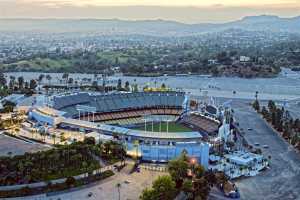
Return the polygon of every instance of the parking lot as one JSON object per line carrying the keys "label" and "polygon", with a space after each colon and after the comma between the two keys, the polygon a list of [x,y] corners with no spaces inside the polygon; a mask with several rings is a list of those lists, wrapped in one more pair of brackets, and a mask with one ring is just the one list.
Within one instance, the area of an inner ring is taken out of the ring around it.
{"label": "parking lot", "polygon": [[[232,107],[234,109],[236,118],[239,122],[240,126],[245,130],[245,137],[249,143],[254,146],[257,142],[261,148],[264,155],[267,156],[271,156],[271,167],[257,176],[238,180],[237,183],[241,193],[241,199],[250,200],[264,199],[269,200],[269,199],[276,200],[291,200],[300,199],[300,154],[298,153],[287,143],[268,125],[265,122],[249,105],[250,101],[240,100],[233,100]],[[263,148],[263,145],[268,145],[268,148]]]}
{"label": "parking lot", "polygon": [[4,135],[0,133],[0,156],[16,155],[20,155],[25,153],[26,152],[35,152],[37,151],[49,149],[50,147],[41,144],[35,143],[31,143],[27,142],[17,139]]}

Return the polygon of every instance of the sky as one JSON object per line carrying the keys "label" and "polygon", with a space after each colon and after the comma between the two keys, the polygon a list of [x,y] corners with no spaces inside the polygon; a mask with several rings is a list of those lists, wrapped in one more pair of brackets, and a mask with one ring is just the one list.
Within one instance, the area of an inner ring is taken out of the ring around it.
{"label": "sky", "polygon": [[205,22],[220,23],[240,19],[245,16],[260,15],[264,14],[271,15],[277,15],[283,17],[291,17],[300,15],[300,0],[211,0],[0,0],[0,18],[90,18],[109,19],[113,18],[133,20],[156,19],[161,19],[178,21],[188,23],[201,23]]}

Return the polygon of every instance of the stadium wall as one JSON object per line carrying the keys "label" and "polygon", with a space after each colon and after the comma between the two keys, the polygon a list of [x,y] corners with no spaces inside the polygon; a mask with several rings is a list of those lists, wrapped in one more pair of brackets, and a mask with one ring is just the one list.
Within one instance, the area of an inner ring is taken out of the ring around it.
{"label": "stadium wall", "polygon": [[208,165],[209,155],[209,146],[207,143],[189,142],[179,142],[174,145],[151,145],[143,144],[137,145],[130,142],[126,144],[127,148],[127,151],[134,155],[138,155],[141,159],[145,161],[149,161],[154,162],[152,161],[161,162],[167,162],[179,156],[184,151],[186,151],[188,155],[189,156],[194,158],[202,165],[207,169]]}

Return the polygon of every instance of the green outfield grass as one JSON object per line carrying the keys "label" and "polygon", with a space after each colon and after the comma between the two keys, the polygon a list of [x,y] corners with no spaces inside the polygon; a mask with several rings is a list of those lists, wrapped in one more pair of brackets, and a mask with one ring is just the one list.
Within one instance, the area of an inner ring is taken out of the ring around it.
{"label": "green outfield grass", "polygon": [[[192,131],[191,129],[180,124],[174,122],[170,122],[168,126],[169,132],[188,132]],[[161,129],[161,132],[167,132],[167,123],[165,122],[161,122],[161,125],[158,123],[153,124],[153,131],[156,132],[160,132]],[[146,130],[148,131],[152,131],[152,123],[147,123]],[[145,130],[145,128],[143,125],[142,127],[136,128],[136,130]]]}

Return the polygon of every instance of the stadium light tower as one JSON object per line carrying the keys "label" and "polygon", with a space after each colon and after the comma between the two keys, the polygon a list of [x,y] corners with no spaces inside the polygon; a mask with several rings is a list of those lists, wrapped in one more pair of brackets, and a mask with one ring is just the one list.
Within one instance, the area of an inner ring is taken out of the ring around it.
{"label": "stadium light tower", "polygon": [[169,131],[169,120],[166,120],[167,124],[167,134]]}
{"label": "stadium light tower", "polygon": [[145,124],[144,125],[144,130],[146,133],[147,127],[147,119],[145,115],[144,120]]}
{"label": "stadium light tower", "polygon": [[152,132],[154,132],[154,127],[153,118],[152,121]]}
{"label": "stadium light tower", "polygon": [[160,121],[159,132],[161,132],[161,119]]}
{"label": "stadium light tower", "polygon": [[93,117],[92,119],[94,120],[94,113],[96,112],[96,108],[94,107],[87,106],[81,105],[77,105],[76,108],[79,113],[79,119],[80,121],[81,112],[84,112],[84,116],[87,112],[88,116],[87,117],[88,121],[90,121],[90,116],[89,116],[91,112],[93,114],[92,117]]}

